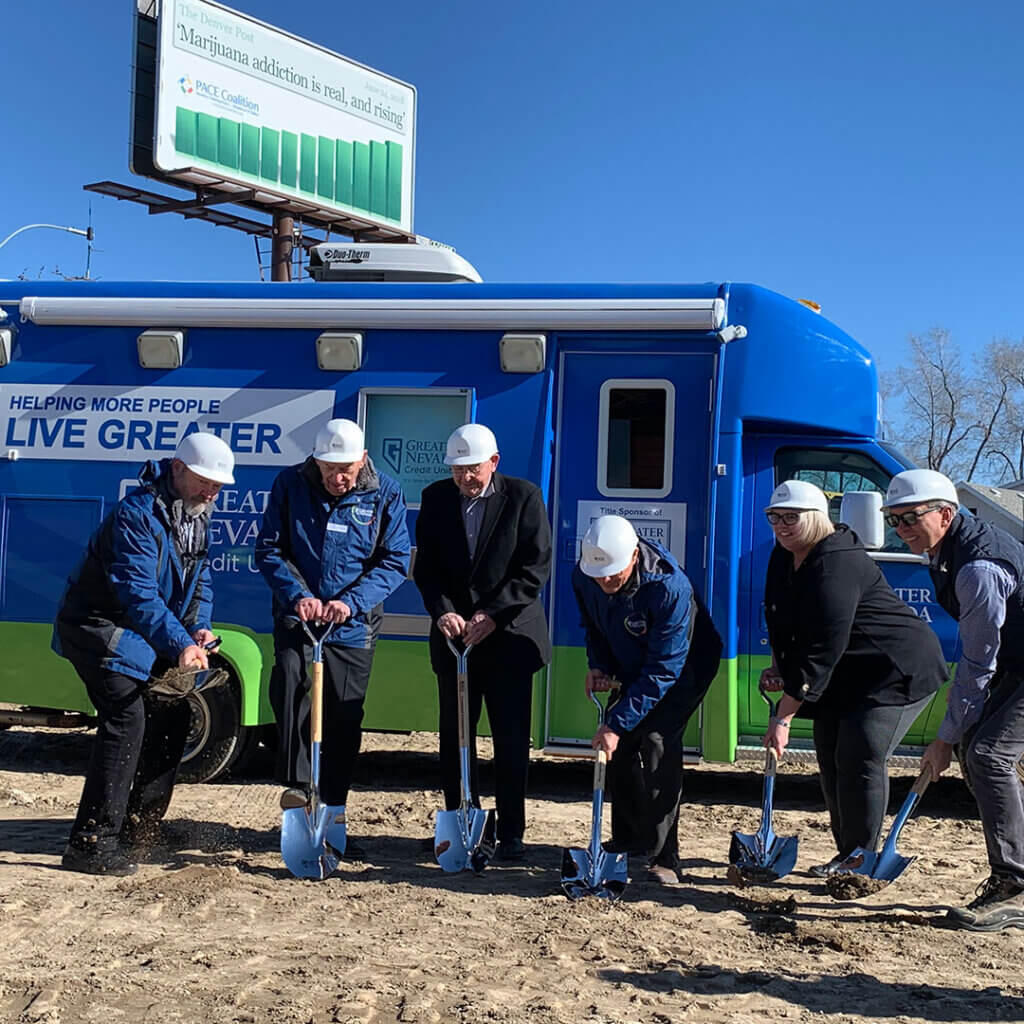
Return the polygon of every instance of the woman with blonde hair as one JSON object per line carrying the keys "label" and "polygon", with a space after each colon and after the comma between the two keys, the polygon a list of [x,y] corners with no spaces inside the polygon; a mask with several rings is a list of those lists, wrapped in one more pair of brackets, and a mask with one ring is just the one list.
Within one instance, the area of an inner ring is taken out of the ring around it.
{"label": "woman with blonde hair", "polygon": [[947,676],[947,667],[936,634],[895,594],[854,533],[843,524],[831,524],[825,493],[807,481],[789,480],[777,486],[765,511],[776,540],[765,578],[765,607],[773,664],[761,674],[765,690],[784,690],[763,742],[781,757],[788,741],[793,716],[811,717],[821,785],[838,853],[829,863],[809,869],[813,875],[828,876],[858,847],[876,850],[889,795],[887,760]]}

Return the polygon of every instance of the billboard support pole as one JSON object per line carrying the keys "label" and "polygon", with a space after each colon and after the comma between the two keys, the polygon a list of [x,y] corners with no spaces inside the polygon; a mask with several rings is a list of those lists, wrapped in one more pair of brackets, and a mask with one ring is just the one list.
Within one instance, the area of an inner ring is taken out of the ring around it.
{"label": "billboard support pole", "polygon": [[294,241],[294,220],[291,215],[275,212],[273,218],[272,241],[271,280],[275,282],[282,281],[286,282],[291,280],[292,256]]}

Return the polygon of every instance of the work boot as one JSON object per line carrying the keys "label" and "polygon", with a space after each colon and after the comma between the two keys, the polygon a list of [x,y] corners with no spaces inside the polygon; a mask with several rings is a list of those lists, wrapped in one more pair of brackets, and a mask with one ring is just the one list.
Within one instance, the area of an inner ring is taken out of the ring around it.
{"label": "work boot", "polygon": [[975,898],[963,908],[952,908],[947,913],[947,919],[952,926],[966,930],[990,932],[1000,931],[1012,927],[1024,928],[1024,888],[1005,875],[994,874],[977,887]]}
{"label": "work boot", "polygon": [[98,847],[94,840],[81,843],[73,841],[66,846],[62,859],[62,865],[65,869],[88,874],[111,876],[127,876],[135,874],[139,866],[116,848],[110,849]]}

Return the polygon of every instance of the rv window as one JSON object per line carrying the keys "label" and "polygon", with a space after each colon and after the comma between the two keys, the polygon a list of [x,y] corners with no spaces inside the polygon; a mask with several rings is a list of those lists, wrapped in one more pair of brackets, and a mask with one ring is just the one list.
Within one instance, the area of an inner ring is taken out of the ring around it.
{"label": "rv window", "polygon": [[[892,476],[868,456],[858,452],[837,449],[780,449],[775,456],[775,483],[788,479],[804,480],[814,484],[824,491],[829,500],[829,513],[833,522],[838,522],[842,497],[846,491],[878,491],[884,494]],[[892,527],[887,527],[882,550],[886,552],[909,552]]]}
{"label": "rv window", "polygon": [[366,447],[377,468],[400,482],[407,505],[418,509],[423,489],[433,482],[450,476],[450,469],[444,463],[447,438],[454,429],[473,419],[472,388],[366,388],[359,392],[359,421],[365,432]]}
{"label": "rv window", "polygon": [[669,381],[612,380],[602,386],[598,484],[601,494],[613,496],[639,496],[664,497],[671,489],[671,445],[674,410],[674,389]]}

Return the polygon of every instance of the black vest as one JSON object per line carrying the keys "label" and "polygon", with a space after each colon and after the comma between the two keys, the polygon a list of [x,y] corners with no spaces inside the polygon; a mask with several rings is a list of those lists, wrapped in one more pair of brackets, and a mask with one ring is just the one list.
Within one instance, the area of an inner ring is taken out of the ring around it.
{"label": "black vest", "polygon": [[999,562],[1015,572],[1018,582],[1017,589],[1007,598],[1006,617],[1000,633],[1000,646],[997,658],[997,669],[1024,670],[1024,545],[1002,529],[959,512],[941,543],[938,553],[929,570],[935,589],[936,600],[953,618],[959,621],[960,607],[955,592],[955,580],[960,569],[968,562],[979,560]]}

